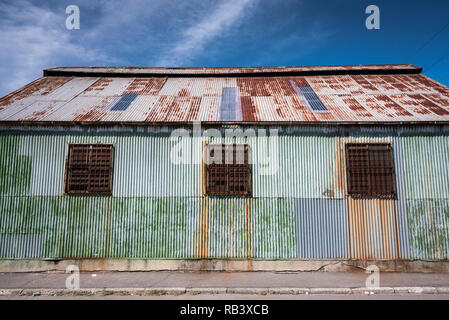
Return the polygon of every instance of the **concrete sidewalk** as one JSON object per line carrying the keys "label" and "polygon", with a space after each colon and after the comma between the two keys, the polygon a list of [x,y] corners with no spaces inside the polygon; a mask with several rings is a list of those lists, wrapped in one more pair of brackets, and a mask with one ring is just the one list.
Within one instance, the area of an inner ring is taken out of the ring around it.
{"label": "concrete sidewalk", "polygon": [[130,294],[134,293],[163,294],[182,294],[186,293],[195,294],[205,293],[220,294],[344,294],[408,294],[412,293],[421,294],[449,294],[449,273],[380,273],[380,289],[366,288],[366,280],[369,275],[362,272],[309,272],[287,273],[263,272],[95,272],[80,272],[80,290],[67,290],[65,284],[69,274],[53,272],[43,273],[0,273],[0,295],[30,295],[38,291],[40,295],[69,294],[75,293],[88,295],[103,294]]}

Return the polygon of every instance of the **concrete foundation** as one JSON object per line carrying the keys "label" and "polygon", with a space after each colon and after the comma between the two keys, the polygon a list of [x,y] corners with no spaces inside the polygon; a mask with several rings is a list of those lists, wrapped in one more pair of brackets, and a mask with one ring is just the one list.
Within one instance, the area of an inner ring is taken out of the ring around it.
{"label": "concrete foundation", "polygon": [[368,266],[373,265],[377,266],[381,272],[449,272],[449,261],[398,260],[394,261],[382,260],[263,260],[226,260],[210,259],[188,260],[160,260],[138,259],[74,259],[72,260],[0,260],[0,272],[34,272],[57,271],[65,272],[67,267],[71,265],[76,265],[80,271],[250,271],[302,272],[313,271],[335,272],[342,271],[364,271]]}

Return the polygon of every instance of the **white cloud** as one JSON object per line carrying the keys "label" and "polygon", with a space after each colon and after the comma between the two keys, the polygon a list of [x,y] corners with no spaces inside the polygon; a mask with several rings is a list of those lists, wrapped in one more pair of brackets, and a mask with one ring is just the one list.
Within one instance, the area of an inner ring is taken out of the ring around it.
{"label": "white cloud", "polygon": [[0,97],[24,85],[34,79],[42,76],[42,69],[65,63],[69,57],[73,62],[88,62],[93,63],[100,60],[107,60],[106,56],[94,50],[86,48],[75,43],[72,38],[71,32],[78,32],[65,29],[65,22],[66,16],[64,11],[58,14],[52,11],[41,8],[26,1],[19,1],[9,4],[0,4],[0,10],[2,17],[0,24],[0,59],[1,63],[0,68]]}
{"label": "white cloud", "polygon": [[212,13],[206,12],[203,18],[189,27],[182,34],[180,40],[176,41],[172,47],[168,51],[164,53],[162,58],[155,64],[161,66],[166,66],[183,65],[190,62],[195,55],[203,51],[207,42],[225,32],[242,19],[246,10],[257,0],[231,0],[220,4]]}

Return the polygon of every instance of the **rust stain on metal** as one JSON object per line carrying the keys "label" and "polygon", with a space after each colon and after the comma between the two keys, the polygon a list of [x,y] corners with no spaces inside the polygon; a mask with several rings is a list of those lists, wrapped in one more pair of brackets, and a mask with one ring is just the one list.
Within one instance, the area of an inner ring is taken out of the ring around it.
{"label": "rust stain on metal", "polygon": [[427,94],[422,96],[436,103],[442,107],[447,108],[449,108],[449,98],[439,94]]}
{"label": "rust stain on metal", "polygon": [[182,97],[186,97],[189,96],[190,92],[189,94],[189,90],[185,89],[187,88],[183,88],[179,91],[178,96]]}
{"label": "rust stain on metal", "polygon": [[444,116],[449,115],[449,112],[443,108],[440,107],[434,103],[427,99],[423,96],[418,94],[414,95],[410,95],[411,98],[415,99],[422,105],[434,113],[440,116]]}
{"label": "rust stain on metal", "polygon": [[357,75],[355,76],[351,76],[352,79],[362,87],[365,91],[365,93],[370,92],[379,92],[379,90],[369,82],[362,76],[361,75]]}
{"label": "rust stain on metal", "polygon": [[275,96],[273,97],[273,101],[275,104],[275,110],[278,115],[282,120],[289,121],[295,121],[294,116],[293,116],[288,103],[285,97],[283,96]]}
{"label": "rust stain on metal", "polygon": [[366,109],[356,100],[352,96],[348,95],[342,95],[341,98],[349,108],[350,109],[358,116],[356,117],[365,118],[371,118],[374,116]]}
{"label": "rust stain on metal", "polygon": [[155,105],[152,111],[149,116],[148,116],[146,121],[151,122],[164,121],[169,111],[171,106],[175,99],[175,97],[171,96],[161,96],[158,101]]}
{"label": "rust stain on metal", "polygon": [[[350,119],[354,118],[354,116],[344,107],[337,101],[338,97],[339,96],[333,95],[320,95],[319,98],[330,112],[337,120]],[[325,113],[317,113],[317,117],[320,116],[325,115]]]}
{"label": "rust stain on metal", "polygon": [[413,91],[409,87],[398,79],[394,76],[386,75],[379,75],[378,77],[380,78],[395,88],[402,92],[408,92]]}
{"label": "rust stain on metal", "polygon": [[74,77],[42,77],[28,84],[22,88],[0,99],[0,106],[6,106],[16,101],[21,100],[32,95],[38,94],[42,96],[48,95],[50,93],[60,86],[64,84]]}
{"label": "rust stain on metal", "polygon": [[298,121],[308,121],[313,122],[318,120],[313,112],[310,112],[298,96],[296,94],[293,96],[285,98],[290,102],[291,107],[292,105],[292,110],[296,115],[296,117]]}
{"label": "rust stain on metal", "polygon": [[129,86],[124,92],[124,94],[135,93],[135,94],[144,95],[157,95],[167,79],[168,78],[136,78]]}
{"label": "rust stain on metal", "polygon": [[370,83],[375,87],[384,93],[387,92],[395,91],[395,87],[393,86],[389,83],[385,81],[381,78],[377,76],[371,75],[364,75],[363,77]]}
{"label": "rust stain on metal", "polygon": [[403,106],[408,110],[415,114],[422,115],[426,115],[431,113],[428,109],[423,106],[415,99],[410,95],[403,94],[401,95],[391,95],[390,98],[399,104]]}
{"label": "rust stain on metal", "polygon": [[198,115],[201,103],[202,97],[191,97],[190,106],[190,108],[186,118],[185,121],[191,122],[192,121],[200,120],[199,118],[198,120]]}
{"label": "rust stain on metal", "polygon": [[291,84],[290,80],[294,82],[292,83],[296,83],[294,78],[278,77],[277,80],[278,83],[283,96],[292,96],[296,95],[296,92]]}
{"label": "rust stain on metal", "polygon": [[206,194],[206,165],[204,161],[205,157],[205,153],[207,150],[207,145],[206,141],[203,141],[202,150],[201,168],[202,168],[201,182],[202,188],[202,203],[199,222],[198,231],[199,229],[198,238],[198,257],[202,258],[206,258],[208,255],[207,237],[208,231],[208,209],[209,203],[208,198]]}
{"label": "rust stain on metal", "polygon": [[[49,76],[41,78],[18,90],[0,99],[0,121],[40,121],[55,120],[54,112],[56,103],[69,101],[59,101],[48,94],[71,79],[78,79],[91,76],[93,72],[106,72],[115,73],[114,77],[100,78],[84,91],[80,87],[81,96],[113,98],[125,94],[155,96],[157,100],[154,107],[148,106],[148,117],[144,120],[152,122],[221,121],[216,117],[220,102],[223,88],[239,88],[242,111],[242,121],[253,122],[277,121],[282,122],[305,121],[309,122],[332,121],[357,122],[408,121],[447,121],[449,114],[449,88],[420,74],[383,74],[379,71],[396,70],[415,71],[419,68],[407,65],[387,65],[383,66],[287,67],[247,68],[108,68],[101,67],[85,68],[55,68],[50,70],[68,72],[80,72],[75,76]],[[132,114],[136,109],[123,110],[121,116],[114,118],[114,114],[103,116],[97,105],[99,100],[79,100],[83,105],[73,105],[76,110],[75,121],[108,121],[112,119],[134,119],[129,121],[141,122],[147,115],[138,118]],[[305,104],[295,90],[296,86],[311,86],[330,112],[312,112]],[[293,70],[312,70],[326,72],[331,74],[296,76],[289,72]],[[278,72],[273,76],[238,76],[248,73],[277,71],[287,71],[285,76]],[[185,72],[203,74],[212,72],[211,76],[201,77],[175,77]],[[333,74],[332,72],[347,70],[366,70],[366,74]],[[166,72],[167,76],[139,77],[153,72]],[[72,121],[74,119],[55,112],[62,117],[62,121]],[[213,77],[213,74],[230,74],[226,77]],[[127,80],[117,76],[122,73],[126,73]],[[135,72],[135,77],[130,78],[128,72]],[[76,91],[76,80],[70,89]],[[145,105],[139,105],[141,110],[145,110]],[[374,70],[381,73],[367,74]],[[36,104],[40,101],[47,101],[43,104]]]}
{"label": "rust stain on metal", "polygon": [[257,121],[258,117],[257,113],[257,109],[255,105],[254,105],[250,96],[243,96],[241,97],[242,117],[243,121],[248,122]]}
{"label": "rust stain on metal", "polygon": [[334,91],[336,93],[345,93],[345,88],[338,82],[334,76],[322,76],[322,78],[328,87]]}
{"label": "rust stain on metal", "polygon": [[348,91],[352,94],[356,95],[360,95],[365,93],[363,89],[352,77],[348,76],[336,76],[335,79],[344,87],[346,91]]}
{"label": "rust stain on metal", "polygon": [[113,80],[112,78],[101,78],[85,90],[84,92],[96,92],[104,90]]}
{"label": "rust stain on metal", "polygon": [[395,117],[396,116],[407,116],[412,117],[413,115],[409,112],[400,106],[388,97],[389,96],[383,95],[375,95],[376,99],[382,104],[385,109],[390,110],[391,110]]}
{"label": "rust stain on metal", "polygon": [[343,160],[344,158],[343,146],[341,142],[341,138],[337,137],[336,141],[336,145],[335,164],[333,172],[333,185],[334,189],[338,189],[341,193],[341,194],[345,194],[345,178],[344,171],[345,165]]}

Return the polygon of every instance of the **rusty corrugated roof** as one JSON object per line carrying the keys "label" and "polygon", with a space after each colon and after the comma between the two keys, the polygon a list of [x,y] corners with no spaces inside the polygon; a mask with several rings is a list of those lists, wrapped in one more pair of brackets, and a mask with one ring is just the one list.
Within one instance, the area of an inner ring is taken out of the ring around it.
{"label": "rusty corrugated roof", "polygon": [[[355,123],[449,122],[449,88],[421,74],[421,68],[410,65],[370,65],[364,66],[267,67],[255,68],[190,68],[62,67],[45,70],[45,76],[0,99],[0,122],[76,123],[174,123],[198,121],[207,122],[287,122],[314,123],[318,122]],[[236,88],[236,106],[228,105],[228,113],[239,115],[234,121],[221,121],[222,91],[226,88]],[[307,99],[298,92],[298,87],[313,91],[328,111],[313,112]],[[137,98],[124,111],[114,111],[107,108],[125,94],[136,94]]]}

